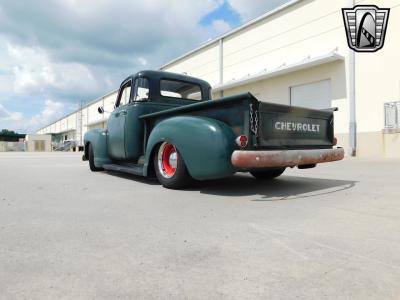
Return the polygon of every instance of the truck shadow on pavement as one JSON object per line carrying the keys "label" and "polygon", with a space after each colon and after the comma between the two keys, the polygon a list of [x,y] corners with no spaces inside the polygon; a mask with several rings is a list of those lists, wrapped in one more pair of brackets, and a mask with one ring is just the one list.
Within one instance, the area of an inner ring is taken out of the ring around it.
{"label": "truck shadow on pavement", "polygon": [[[326,195],[348,190],[354,187],[358,181],[315,178],[299,176],[282,176],[273,180],[258,180],[249,175],[241,174],[237,174],[231,177],[217,180],[195,181],[191,187],[184,190],[193,191],[199,191],[200,193],[218,196],[243,197],[244,196],[258,196],[253,201],[277,201],[298,199]],[[106,174],[128,180],[132,180],[149,185],[160,185],[156,178],[146,178],[138,176],[116,172],[107,171]]]}
{"label": "truck shadow on pavement", "polygon": [[153,185],[160,185],[156,178],[148,177],[144,177],[136,175],[129,174],[113,171],[104,171],[104,175],[105,174],[112,176],[117,177],[128,180],[133,180],[144,184]]}
{"label": "truck shadow on pavement", "polygon": [[220,196],[229,196],[233,197],[250,196],[258,196],[253,201],[277,201],[298,199],[326,195],[341,192],[353,188],[358,181],[315,178],[295,176],[282,176],[273,180],[257,180],[252,177],[245,175],[235,175],[226,179],[196,182],[189,190],[198,191],[205,194]]}

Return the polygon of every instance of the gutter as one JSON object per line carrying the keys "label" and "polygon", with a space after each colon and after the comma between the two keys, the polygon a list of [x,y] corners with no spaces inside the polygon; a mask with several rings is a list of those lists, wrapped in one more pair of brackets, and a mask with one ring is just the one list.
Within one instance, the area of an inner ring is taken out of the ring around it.
{"label": "gutter", "polygon": [[312,67],[336,61],[342,61],[346,58],[334,51],[332,52],[314,57],[307,57],[306,59],[287,65],[285,64],[278,68],[269,70],[263,71],[257,74],[251,75],[246,76],[238,80],[232,80],[223,84],[219,84],[213,87],[212,90],[214,92],[221,92],[225,90],[266,79],[271,78],[285,74]]}
{"label": "gutter", "polygon": [[[357,150],[357,131],[356,108],[356,103],[355,80],[355,76],[356,70],[355,51],[349,48],[349,52],[348,77],[348,84],[349,88],[348,92],[349,104],[349,153],[350,156],[356,156]],[[355,4],[354,0],[348,0],[348,6],[353,8]]]}

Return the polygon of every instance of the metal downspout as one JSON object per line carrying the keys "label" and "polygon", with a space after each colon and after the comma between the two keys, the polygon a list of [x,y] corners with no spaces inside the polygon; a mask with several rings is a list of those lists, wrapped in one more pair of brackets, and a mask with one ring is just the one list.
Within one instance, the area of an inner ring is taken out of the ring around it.
{"label": "metal downspout", "polygon": [[[349,114],[350,112],[349,119],[349,156],[356,156],[357,144],[357,132],[356,109],[356,103],[355,80],[355,75],[356,71],[355,64],[355,51],[349,48],[349,62],[348,66],[349,70]],[[349,7],[354,7],[354,0],[349,0],[348,3]]]}
{"label": "metal downspout", "polygon": [[[222,37],[219,41],[219,85],[222,86],[223,84],[223,39]],[[220,96],[222,97],[224,96],[224,92],[222,89],[220,92]]]}

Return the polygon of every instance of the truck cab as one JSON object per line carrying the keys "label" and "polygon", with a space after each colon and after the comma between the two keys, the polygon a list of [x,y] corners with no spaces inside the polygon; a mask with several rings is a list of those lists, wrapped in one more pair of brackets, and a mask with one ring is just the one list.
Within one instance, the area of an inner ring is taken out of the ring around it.
{"label": "truck cab", "polygon": [[120,87],[114,109],[109,118],[107,124],[107,151],[110,158],[119,161],[137,161],[140,156],[144,154],[144,144],[145,124],[140,116],[151,113],[196,103],[200,101],[211,100],[210,92],[211,88],[207,82],[194,78],[177,74],[151,71],[142,71],[124,80]]}
{"label": "truck cab", "polygon": [[[211,86],[206,81],[185,75],[158,71],[142,71],[125,79],[120,86],[114,109],[110,114],[107,123],[107,129],[94,129],[87,132],[84,137],[85,153],[83,159],[88,160],[91,171],[110,170],[145,176],[155,176],[166,188],[181,188],[186,186],[193,180],[203,180],[227,177],[237,172],[249,172],[258,179],[272,179],[282,174],[286,167],[310,168],[320,163],[343,159],[344,153],[343,149],[334,147],[336,143],[333,130],[334,109],[318,110],[261,102],[249,93],[240,94],[211,101]],[[99,113],[104,113],[104,109],[100,106]]]}

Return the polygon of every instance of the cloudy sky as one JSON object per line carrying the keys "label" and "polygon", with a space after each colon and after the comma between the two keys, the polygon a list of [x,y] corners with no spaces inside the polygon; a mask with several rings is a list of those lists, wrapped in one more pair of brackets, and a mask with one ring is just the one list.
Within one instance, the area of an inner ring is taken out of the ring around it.
{"label": "cloudy sky", "polygon": [[120,81],[130,74],[142,69],[157,69],[163,64],[176,57],[229,30],[282,4],[288,0],[150,0],[143,1],[131,0],[0,0],[0,129],[5,128],[22,132],[32,132],[67,113],[77,109],[81,101],[90,101],[119,86]]}

